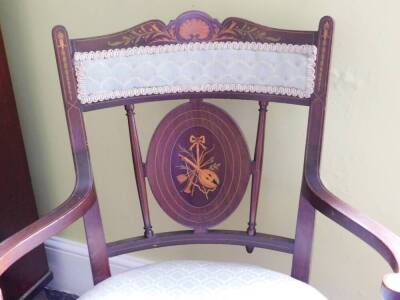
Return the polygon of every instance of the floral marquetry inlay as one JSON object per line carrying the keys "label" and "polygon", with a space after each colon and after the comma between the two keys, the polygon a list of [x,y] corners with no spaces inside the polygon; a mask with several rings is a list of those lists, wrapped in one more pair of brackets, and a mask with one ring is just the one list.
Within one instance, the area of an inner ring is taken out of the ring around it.
{"label": "floral marquetry inlay", "polygon": [[210,34],[210,26],[204,21],[200,19],[198,19],[192,18],[194,19],[189,19],[185,21],[179,26],[179,31],[178,29],[179,36],[186,40],[205,40]]}
{"label": "floral marquetry inlay", "polygon": [[183,14],[166,24],[159,20],[152,20],[123,31],[105,36],[74,40],[72,44],[74,51],[74,64],[78,86],[78,98],[82,104],[88,104],[117,99],[155,95],[193,93],[234,93],[269,94],[294,98],[309,99],[314,92],[315,80],[315,67],[317,50],[314,32],[292,31],[271,28],[238,18],[228,18],[221,22],[202,12],[192,11]]}
{"label": "floral marquetry inlay", "polygon": [[112,38],[108,41],[108,45],[113,47],[134,46],[147,46],[165,44],[172,44],[186,42],[225,41],[267,42],[272,43],[281,41],[281,37],[269,34],[263,26],[244,20],[237,18],[230,18],[221,23],[217,20],[202,12],[193,11],[182,15],[172,21],[167,25],[158,20],[150,21],[137,26],[130,29],[120,36]]}
{"label": "floral marquetry inlay", "polygon": [[137,26],[131,29],[125,34],[120,38],[116,40],[109,40],[108,45],[113,47],[120,46],[139,46],[148,44],[152,44],[156,41],[159,43],[167,43],[174,39],[173,34],[170,30],[166,30],[165,25],[160,21],[153,21]]}

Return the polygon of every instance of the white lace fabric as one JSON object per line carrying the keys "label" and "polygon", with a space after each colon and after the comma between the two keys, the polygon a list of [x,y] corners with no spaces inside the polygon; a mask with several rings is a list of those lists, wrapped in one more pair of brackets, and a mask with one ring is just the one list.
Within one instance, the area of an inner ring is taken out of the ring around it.
{"label": "white lace fabric", "polygon": [[158,300],[244,300],[248,299],[257,300],[293,300],[328,300],[314,288],[287,275],[256,266],[232,263],[222,263],[206,261],[170,261],[166,262],[148,265],[114,276],[100,283],[80,297],[79,300],[127,300],[135,299]]}
{"label": "white lace fabric", "polygon": [[207,43],[193,43],[170,45],[137,47],[89,52],[75,52],[74,57],[75,68],[78,84],[78,97],[82,104],[113,99],[144,95],[153,95],[171,93],[194,92],[222,92],[226,91],[263,93],[293,96],[301,98],[309,98],[314,91],[315,67],[317,48],[312,45],[302,45],[236,42],[211,42]]}

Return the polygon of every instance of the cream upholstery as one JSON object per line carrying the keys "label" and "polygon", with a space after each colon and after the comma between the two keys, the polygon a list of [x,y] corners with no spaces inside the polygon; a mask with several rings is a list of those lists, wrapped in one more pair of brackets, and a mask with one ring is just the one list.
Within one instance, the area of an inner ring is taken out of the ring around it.
{"label": "cream upholstery", "polygon": [[117,275],[97,285],[78,299],[83,300],[129,300],[133,299],[160,300],[245,300],[249,299],[254,300],[287,300],[291,299],[302,300],[327,300],[319,292],[312,287],[287,275],[276,272],[257,266],[232,263],[224,263],[204,261],[170,261],[145,266]]}
{"label": "cream upholstery", "polygon": [[300,45],[234,42],[213,42],[209,43],[195,43],[108,50],[93,52],[75,52],[74,61],[78,83],[78,98],[83,103],[90,103],[111,99],[142,95],[188,92],[202,92],[225,91],[266,93],[293,96],[301,98],[308,98],[314,90],[316,47],[312,45]]}

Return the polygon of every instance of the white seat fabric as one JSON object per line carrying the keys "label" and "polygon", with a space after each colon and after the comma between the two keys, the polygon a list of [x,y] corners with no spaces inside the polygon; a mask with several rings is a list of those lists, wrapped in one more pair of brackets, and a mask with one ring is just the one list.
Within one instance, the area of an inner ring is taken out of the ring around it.
{"label": "white seat fabric", "polygon": [[224,263],[204,261],[168,261],[144,266],[112,277],[100,283],[79,298],[81,300],[123,300],[127,299],[166,300],[221,300],[250,299],[287,300],[291,299],[304,300],[327,300],[316,289],[287,275],[272,271],[258,266],[229,263]]}

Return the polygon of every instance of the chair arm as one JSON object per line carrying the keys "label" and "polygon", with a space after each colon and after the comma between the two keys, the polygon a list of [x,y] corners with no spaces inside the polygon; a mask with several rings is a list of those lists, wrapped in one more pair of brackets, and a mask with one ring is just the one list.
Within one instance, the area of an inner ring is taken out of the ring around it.
{"label": "chair arm", "polygon": [[[85,214],[95,201],[96,197],[94,189],[94,185],[87,182],[82,184],[78,182],[74,190],[67,200],[48,214],[24,228],[0,243],[0,276],[15,262],[20,258],[52,236],[64,229],[70,225]],[[0,298],[1,300],[1,291]]]}
{"label": "chair arm", "polygon": [[307,186],[311,193],[310,202],[316,209],[361,239],[375,249],[390,265],[394,273],[386,275],[383,279],[381,291],[385,300],[400,300],[400,275],[399,271],[400,263],[400,237],[398,236],[382,225],[353,208],[330,192],[327,189],[322,182],[319,175],[315,172],[314,174],[306,174],[305,179]]}

